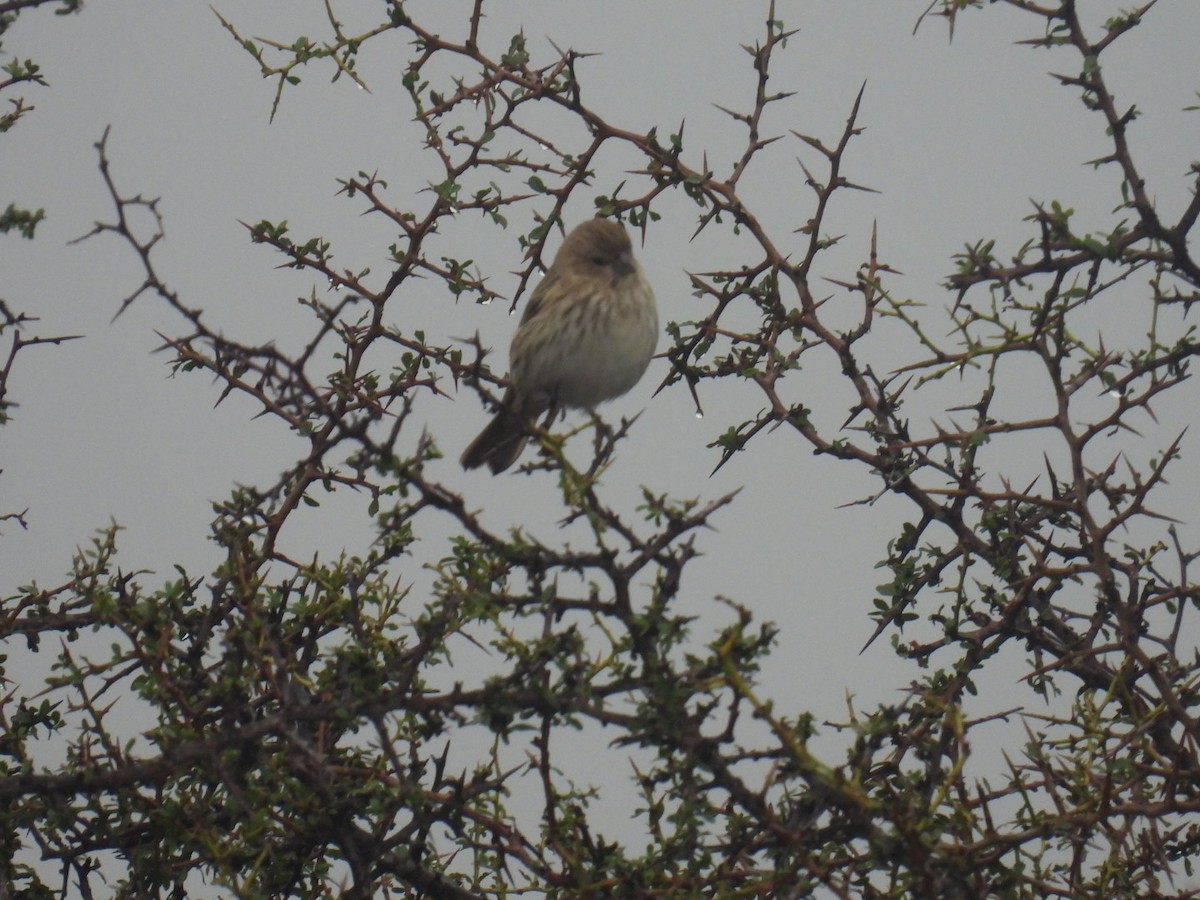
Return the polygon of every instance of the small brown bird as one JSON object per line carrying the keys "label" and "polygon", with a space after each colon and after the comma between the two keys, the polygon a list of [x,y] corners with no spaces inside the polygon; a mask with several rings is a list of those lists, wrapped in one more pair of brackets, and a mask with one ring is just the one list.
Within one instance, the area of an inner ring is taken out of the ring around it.
{"label": "small brown bird", "polygon": [[496,474],[515,463],[527,440],[529,424],[544,412],[565,407],[588,408],[626,393],[641,379],[655,350],[658,337],[658,317],[653,293],[632,253],[631,242],[623,226],[611,220],[595,219],[581,223],[567,235],[549,270],[533,292],[510,346],[511,382],[493,419],[464,451],[460,463],[468,470],[485,464]]}

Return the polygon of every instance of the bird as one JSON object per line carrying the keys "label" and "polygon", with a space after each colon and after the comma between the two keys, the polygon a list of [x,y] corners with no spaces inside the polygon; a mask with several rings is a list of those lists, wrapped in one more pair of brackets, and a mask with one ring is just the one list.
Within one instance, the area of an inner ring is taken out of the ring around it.
{"label": "bird", "polygon": [[567,234],[549,269],[533,291],[510,345],[510,383],[493,418],[461,455],[461,465],[468,470],[486,465],[497,475],[515,463],[527,442],[530,426],[542,413],[567,407],[588,409],[626,393],[641,379],[655,351],[659,335],[658,314],[653,291],[633,254],[631,241],[624,227],[613,220],[597,218],[580,223]]}

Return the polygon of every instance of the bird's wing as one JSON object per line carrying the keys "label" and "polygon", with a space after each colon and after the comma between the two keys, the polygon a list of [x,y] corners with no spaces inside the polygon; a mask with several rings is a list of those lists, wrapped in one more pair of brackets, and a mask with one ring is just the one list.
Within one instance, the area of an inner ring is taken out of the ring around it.
{"label": "bird's wing", "polygon": [[556,282],[560,280],[560,275],[551,268],[540,281],[533,291],[522,315],[521,325],[540,314],[546,305],[545,300]]}

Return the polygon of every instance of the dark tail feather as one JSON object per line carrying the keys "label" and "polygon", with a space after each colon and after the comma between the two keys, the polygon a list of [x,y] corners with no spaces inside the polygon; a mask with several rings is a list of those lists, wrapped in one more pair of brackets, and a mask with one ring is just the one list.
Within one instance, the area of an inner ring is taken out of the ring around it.
{"label": "dark tail feather", "polygon": [[484,429],[465,450],[460,460],[464,469],[473,469],[486,464],[494,475],[502,472],[515,462],[524,448],[527,438],[527,431],[520,417],[506,407],[502,407]]}

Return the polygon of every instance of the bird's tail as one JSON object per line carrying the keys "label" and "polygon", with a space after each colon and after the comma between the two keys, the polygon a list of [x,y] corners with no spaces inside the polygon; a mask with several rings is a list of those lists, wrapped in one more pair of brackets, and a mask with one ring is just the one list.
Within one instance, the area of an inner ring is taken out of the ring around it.
{"label": "bird's tail", "polygon": [[506,403],[501,407],[483,430],[471,443],[462,454],[461,463],[465,469],[473,469],[486,464],[494,474],[498,474],[512,465],[523,451],[527,438],[527,430],[520,416]]}

